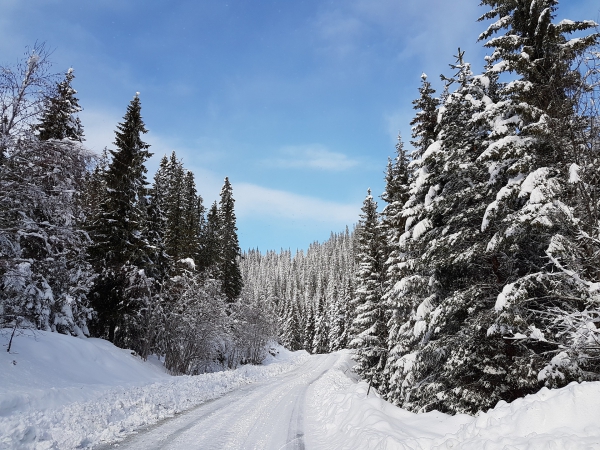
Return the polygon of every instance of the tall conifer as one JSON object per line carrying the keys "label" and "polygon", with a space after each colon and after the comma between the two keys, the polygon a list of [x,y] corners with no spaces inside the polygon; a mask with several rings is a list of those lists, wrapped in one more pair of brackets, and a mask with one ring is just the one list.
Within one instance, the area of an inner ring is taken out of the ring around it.
{"label": "tall conifer", "polygon": [[219,274],[219,278],[222,284],[222,288],[229,301],[232,302],[240,295],[243,285],[238,259],[241,253],[239,246],[237,234],[236,218],[234,210],[234,202],[232,188],[228,178],[226,176],[221,192],[219,206],[219,238],[221,255],[220,259]]}
{"label": "tall conifer", "polygon": [[[147,132],[141,116],[141,105],[138,93],[128,106],[123,122],[117,125],[115,144],[118,149],[110,151],[112,158],[104,175],[106,192],[91,226],[91,232],[94,242],[90,250],[91,261],[98,274],[92,293],[93,306],[98,313],[94,331],[97,336],[107,336],[110,341],[123,343],[133,336],[127,335],[128,321],[139,312],[141,306],[138,298],[131,288],[131,283],[137,283],[140,269],[144,269],[149,263],[148,244],[143,235],[144,223],[140,223],[146,215],[146,169],[143,163],[151,156],[148,151],[149,145],[143,142],[141,135]],[[121,336],[114,336],[118,326]]]}
{"label": "tall conifer", "polygon": [[40,123],[33,128],[38,132],[39,140],[58,139],[56,140],[68,139],[80,142],[84,140],[83,128],[79,118],[74,115],[78,113],[83,109],[79,106],[79,102],[75,95],[77,92],[71,85],[74,78],[74,74],[73,69],[69,69],[66,74],[64,80],[57,84],[54,93],[46,99]]}

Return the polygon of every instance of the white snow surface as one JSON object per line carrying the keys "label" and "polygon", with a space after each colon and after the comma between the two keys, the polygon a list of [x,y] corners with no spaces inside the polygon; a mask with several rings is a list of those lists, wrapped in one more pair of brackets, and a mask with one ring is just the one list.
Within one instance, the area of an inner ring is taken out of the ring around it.
{"label": "white snow surface", "polygon": [[564,388],[552,390],[543,387],[538,393],[516,400],[509,404],[501,402],[493,409],[477,416],[461,415],[450,416],[436,411],[420,414],[414,414],[396,407],[378,397],[373,389],[367,398],[368,383],[356,380],[349,370],[353,363],[345,350],[337,364],[313,384],[307,396],[307,410],[313,411],[307,423],[306,449],[386,449],[411,450],[456,449],[473,450],[504,449],[508,450],[569,449],[600,449],[600,412],[597,407],[600,397],[600,382],[584,383],[572,383]]}
{"label": "white snow surface", "polygon": [[[289,352],[281,348],[261,366],[244,366],[236,370],[193,376],[173,377],[165,373],[158,359],[143,362],[129,351],[119,349],[100,339],[85,339],[43,332],[15,336],[10,354],[5,351],[9,336],[5,329],[0,336],[3,347],[0,360],[0,449],[57,449],[90,448],[120,441],[120,448],[204,448],[201,443],[211,438],[209,448],[232,448],[383,449],[421,450],[446,449],[600,449],[600,383],[573,383],[561,389],[541,391],[510,403],[500,402],[494,409],[476,416],[461,415],[451,416],[436,411],[420,414],[407,412],[383,400],[371,389],[352,372],[352,353],[346,350],[332,354],[308,356],[305,352]],[[288,444],[272,446],[281,439]]]}
{"label": "white snow surface", "polygon": [[306,352],[290,352],[278,345],[276,357],[269,355],[263,366],[246,365],[234,370],[191,376],[170,376],[164,370],[161,363],[154,357],[145,362],[128,350],[119,349],[103,339],[79,338],[43,331],[26,331],[14,337],[10,354],[6,352],[10,330],[0,330],[0,449],[56,449],[89,448],[97,444],[118,441],[138,428],[152,424],[245,385],[270,378],[294,368],[309,356]]}

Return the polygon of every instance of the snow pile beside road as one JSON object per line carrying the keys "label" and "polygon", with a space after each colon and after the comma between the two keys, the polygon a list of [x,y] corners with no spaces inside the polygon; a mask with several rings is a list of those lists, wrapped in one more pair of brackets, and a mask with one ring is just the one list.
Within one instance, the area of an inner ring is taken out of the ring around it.
{"label": "snow pile beside road", "polygon": [[307,419],[307,448],[327,448],[327,443],[336,442],[336,449],[423,449],[416,440],[432,442],[435,438],[440,438],[449,433],[456,433],[461,426],[469,423],[474,419],[470,416],[464,415],[450,416],[437,412],[414,414],[396,407],[378,397],[373,388],[367,397],[368,384],[363,381],[357,381],[351,369],[355,364],[349,351],[344,351],[338,363],[320,379],[315,382],[307,395],[307,411],[313,412]]}
{"label": "snow pile beside road", "polygon": [[441,448],[458,448],[472,450],[505,448],[526,449],[600,449],[600,408],[600,382],[578,383],[574,382],[563,388],[551,390],[543,388],[537,393],[514,401],[509,404],[501,401],[494,409],[479,415],[469,424],[461,429],[456,435],[446,439]]}
{"label": "snow pile beside road", "polygon": [[[243,366],[236,370],[193,376],[171,377],[155,362],[144,362],[127,350],[118,349],[108,342],[98,339],[83,339],[45,332],[28,333],[15,337],[11,354],[0,350],[0,448],[46,449],[51,448],[85,448],[99,443],[116,441],[140,427],[151,424],[221,395],[243,385],[266,379],[294,368],[308,357],[306,352],[291,352],[278,348],[279,353],[269,359],[270,364],[262,366]],[[8,334],[5,329],[0,338],[5,349],[8,341]]]}
{"label": "snow pile beside road", "polygon": [[530,450],[551,448],[555,450],[568,449],[600,449],[600,408],[600,382],[588,383],[572,383],[566,387],[554,390],[542,389],[537,393],[510,403],[501,402],[493,409],[476,417],[465,415],[451,416],[437,412],[414,414],[396,407],[377,397],[373,390],[366,396],[368,385],[364,382],[358,382],[349,369],[354,365],[349,352],[344,352],[343,356],[335,367],[314,383],[307,396],[307,410],[311,413],[307,419],[307,448],[326,448],[327,443],[336,442],[336,449],[459,449],[463,450],[510,449]]}

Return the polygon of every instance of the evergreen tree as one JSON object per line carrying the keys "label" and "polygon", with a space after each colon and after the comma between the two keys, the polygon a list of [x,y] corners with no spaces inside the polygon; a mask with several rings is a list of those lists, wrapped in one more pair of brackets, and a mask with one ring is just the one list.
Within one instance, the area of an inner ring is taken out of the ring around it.
{"label": "evergreen tree", "polygon": [[161,207],[162,202],[161,195],[160,183],[155,176],[155,181],[150,191],[147,218],[145,228],[145,236],[147,236],[148,246],[148,255],[150,262],[148,270],[148,275],[161,284],[165,281],[171,270],[172,261],[166,250],[165,239],[165,232],[167,228],[167,222],[165,214]]}
{"label": "evergreen tree", "polygon": [[185,171],[182,163],[173,151],[165,171],[165,210],[167,221],[165,237],[166,250],[175,263],[181,259],[185,258],[184,254],[190,250],[185,244],[185,238],[186,228],[184,213],[185,179]]}
{"label": "evergreen tree", "polygon": [[[106,192],[91,227],[94,244],[90,249],[91,261],[98,274],[92,293],[92,302],[97,314],[97,319],[94,325],[94,333],[122,345],[137,345],[133,341],[136,337],[131,327],[136,325],[137,315],[144,309],[145,294],[136,292],[136,286],[145,286],[145,281],[139,279],[142,270],[149,265],[148,244],[143,235],[144,224],[140,222],[146,214],[146,183],[144,162],[151,155],[148,151],[149,145],[142,141],[141,135],[147,132],[141,117],[141,104],[137,93],[127,108],[123,122],[117,126],[115,144],[118,149],[110,151],[112,158],[104,176]],[[119,335],[114,334],[118,328]]]}
{"label": "evergreen tree", "polygon": [[[562,385],[574,379],[586,379],[592,367],[587,365],[593,360],[580,355],[555,318],[583,311],[589,306],[590,292],[573,282],[562,269],[559,259],[565,256],[565,236],[572,236],[578,222],[569,206],[572,200],[569,194],[570,167],[575,161],[569,150],[581,121],[576,114],[573,93],[582,87],[583,81],[575,63],[579,57],[598,42],[598,32],[568,40],[568,34],[587,31],[596,25],[591,21],[575,22],[566,20],[553,24],[558,4],[556,0],[514,2],[486,0],[482,2],[492,8],[482,19],[498,18],[479,39],[489,39],[484,45],[494,50],[491,59],[497,71],[515,73],[518,78],[499,91],[502,102],[487,110],[487,119],[493,126],[488,146],[481,159],[490,169],[490,183],[496,191],[495,199],[487,205],[481,228],[492,236],[487,245],[486,251],[497,279],[496,318],[487,329],[488,337],[505,343],[507,357],[505,382],[508,400],[534,391],[545,381],[549,386]],[[562,368],[553,363],[559,354],[570,362]],[[505,35],[491,37],[504,29]]]}
{"label": "evergreen tree", "polygon": [[[427,176],[424,182],[416,178],[411,187],[412,195],[407,205],[409,209],[407,233],[402,240],[401,250],[406,249],[411,258],[398,285],[397,304],[394,320],[391,365],[386,372],[393,373],[392,390],[387,396],[405,407],[416,409],[424,405],[441,410],[468,411],[486,401],[484,391],[499,378],[481,369],[502,364],[501,359],[490,360],[494,355],[493,347],[485,346],[485,331],[481,331],[482,315],[489,315],[491,275],[484,258],[486,239],[479,228],[490,193],[487,173],[477,161],[487,129],[474,119],[490,101],[485,89],[491,85],[491,80],[473,76],[459,48],[456,63],[450,66],[459,72],[452,78],[443,77],[451,84],[458,83],[457,91],[448,94],[438,116],[437,138],[416,163]],[[474,380],[467,386],[462,386],[465,379]],[[428,225],[422,229],[417,226],[424,223]],[[451,386],[461,386],[453,392]],[[463,365],[458,361],[470,361]]]}
{"label": "evergreen tree", "polygon": [[302,337],[300,332],[299,313],[298,314],[297,299],[293,296],[287,304],[285,316],[280,336],[281,342],[287,349],[294,351],[302,349],[303,345]]}
{"label": "evergreen tree", "polygon": [[419,89],[420,97],[413,101],[413,107],[417,112],[414,118],[410,123],[412,127],[412,135],[413,139],[411,143],[415,149],[413,153],[413,159],[420,158],[425,151],[436,138],[437,116],[437,110],[440,100],[432,96],[436,91],[431,87],[431,83],[427,80],[427,75],[423,73],[421,76],[422,84]]}
{"label": "evergreen tree", "polygon": [[57,139],[57,140],[68,139],[80,142],[84,140],[83,129],[80,119],[74,115],[78,113],[83,109],[79,106],[79,102],[75,95],[78,92],[72,88],[71,84],[74,78],[74,74],[73,69],[69,69],[66,74],[64,80],[57,84],[55,90],[51,96],[46,99],[40,122],[34,128],[37,132],[40,140]]}
{"label": "evergreen tree", "polygon": [[312,341],[312,353],[320,354],[328,352],[329,324],[327,311],[325,303],[325,296],[323,292],[318,294],[315,313],[314,335]]}
{"label": "evergreen tree", "polygon": [[200,236],[200,247],[198,257],[201,271],[211,271],[216,274],[222,258],[220,237],[221,223],[217,203],[213,202],[207,214],[205,225]]}
{"label": "evergreen tree", "polygon": [[86,171],[93,158],[83,147],[73,142],[41,141],[32,135],[26,135],[17,141],[15,146],[11,146],[4,164],[0,165],[0,323],[5,327],[26,327],[77,335],[88,334],[87,323],[93,313],[87,300],[93,273],[84,258],[90,240],[80,228],[87,212],[80,195],[84,186]]}
{"label": "evergreen tree", "polygon": [[357,230],[358,238],[358,252],[357,257],[358,265],[356,275],[356,296],[354,300],[355,317],[352,324],[352,332],[353,338],[349,345],[357,350],[354,357],[357,362],[355,369],[364,379],[368,379],[374,387],[382,386],[383,380],[382,374],[387,356],[387,330],[384,304],[382,299],[383,293],[383,243],[377,210],[377,205],[373,198],[369,189],[367,196],[364,201]]}
{"label": "evergreen tree", "polygon": [[202,202],[202,197],[197,194],[194,177],[192,171],[187,171],[184,177],[183,190],[184,188],[183,205],[183,232],[182,237],[183,245],[183,249],[182,257],[196,259],[200,244],[201,218],[204,214],[204,208]]}
{"label": "evergreen tree", "polygon": [[317,317],[316,316],[316,312],[312,305],[308,304],[305,309],[304,318],[303,341],[302,348],[306,350],[311,353],[314,353],[313,347],[313,343],[315,338],[316,324]]}
{"label": "evergreen tree", "polygon": [[[400,135],[396,147],[396,157],[388,162],[385,180],[385,190],[381,197],[387,204],[382,213],[381,227],[385,242],[384,251],[384,288],[388,322],[388,333],[387,346],[396,341],[400,325],[407,312],[403,310],[402,299],[395,296],[395,287],[402,277],[404,272],[399,268],[403,258],[403,253],[398,246],[399,239],[405,233],[406,219],[403,214],[403,208],[409,198],[409,181],[410,177],[409,162]],[[388,353],[391,357],[386,364],[393,363],[394,354]],[[389,370],[384,373],[385,378],[390,378]]]}
{"label": "evergreen tree", "polygon": [[224,293],[231,303],[240,295],[243,285],[238,259],[241,253],[239,246],[237,234],[236,219],[234,211],[234,200],[232,194],[232,186],[226,176],[221,192],[219,206],[219,238],[221,255],[219,269],[219,278],[222,284],[222,288]]}
{"label": "evergreen tree", "polygon": [[342,295],[345,291],[343,285],[339,290],[337,285],[335,285],[331,300],[329,316],[331,321],[331,325],[329,329],[328,344],[328,349],[330,352],[340,350],[346,348],[348,341],[348,330],[349,326],[348,321],[348,314],[347,305],[349,300]]}

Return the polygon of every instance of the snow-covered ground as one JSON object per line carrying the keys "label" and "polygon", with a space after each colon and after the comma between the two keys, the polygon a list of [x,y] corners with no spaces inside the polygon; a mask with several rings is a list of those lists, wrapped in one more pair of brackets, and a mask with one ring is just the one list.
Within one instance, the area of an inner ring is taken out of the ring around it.
{"label": "snow-covered ground", "polygon": [[551,390],[544,388],[536,394],[509,403],[501,402],[493,409],[476,417],[465,415],[450,416],[437,412],[414,414],[393,406],[374,395],[372,390],[367,399],[368,384],[348,375],[353,364],[349,353],[345,352],[344,356],[337,364],[312,386],[307,397],[307,410],[312,412],[307,425],[307,448],[328,448],[327,443],[336,442],[336,449],[470,449],[474,450],[495,449],[517,450],[568,449],[600,449],[600,382],[586,383],[573,383],[561,389]]}
{"label": "snow-covered ground", "polygon": [[263,366],[243,366],[236,370],[193,376],[174,377],[167,374],[156,360],[144,362],[129,351],[120,349],[101,339],[83,339],[47,332],[29,332],[15,337],[10,354],[5,351],[9,336],[8,330],[2,330],[0,337],[0,449],[63,449],[91,447],[102,442],[115,442],[139,427],[152,424],[245,385],[267,379],[296,367],[308,357],[306,352],[291,353],[281,347],[276,357],[269,356]]}
{"label": "snow-covered ground", "polygon": [[[53,449],[88,448],[125,439],[121,448],[186,448],[186,442],[198,443],[198,439],[209,439],[212,448],[402,449],[600,449],[600,383],[575,383],[558,390],[545,390],[509,404],[502,403],[492,410],[474,417],[464,415],[450,416],[436,412],[416,415],[400,409],[380,399],[372,390],[367,398],[367,383],[357,381],[351,370],[351,355],[347,350],[331,355],[308,356],[305,352],[290,353],[283,349],[264,366],[245,366],[235,370],[190,377],[173,377],[165,373],[158,360],[145,361],[102,340],[74,338],[53,333],[37,332],[15,337],[11,354],[0,350],[0,449]],[[146,430],[148,426],[178,413],[177,417]],[[3,331],[0,341],[5,346],[9,336]]]}

